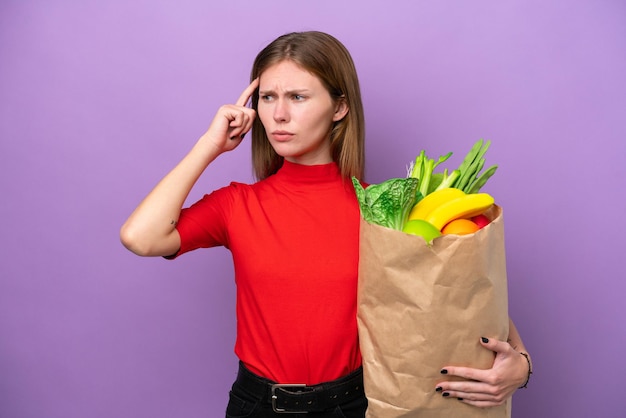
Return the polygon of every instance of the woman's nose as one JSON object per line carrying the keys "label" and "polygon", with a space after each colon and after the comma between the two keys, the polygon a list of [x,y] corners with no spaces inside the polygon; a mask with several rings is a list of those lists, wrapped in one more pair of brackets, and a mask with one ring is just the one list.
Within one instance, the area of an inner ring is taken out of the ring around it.
{"label": "woman's nose", "polygon": [[284,100],[277,100],[275,105],[274,112],[274,120],[277,122],[287,122],[289,119],[288,105],[286,104]]}

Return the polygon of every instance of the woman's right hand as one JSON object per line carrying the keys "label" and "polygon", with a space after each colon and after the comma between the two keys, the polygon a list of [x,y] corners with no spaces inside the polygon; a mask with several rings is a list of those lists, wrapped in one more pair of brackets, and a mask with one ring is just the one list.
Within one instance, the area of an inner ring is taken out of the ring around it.
{"label": "woman's right hand", "polygon": [[224,105],[219,108],[210,126],[200,139],[202,141],[213,146],[218,153],[229,151],[237,147],[241,142],[245,134],[252,128],[252,124],[256,115],[256,111],[246,106],[252,95],[259,85],[258,77],[244,90],[235,104],[229,105]]}

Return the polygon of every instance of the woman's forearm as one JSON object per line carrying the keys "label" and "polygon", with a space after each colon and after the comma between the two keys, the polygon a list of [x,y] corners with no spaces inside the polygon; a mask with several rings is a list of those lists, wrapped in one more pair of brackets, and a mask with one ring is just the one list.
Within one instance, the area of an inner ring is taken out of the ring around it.
{"label": "woman's forearm", "polygon": [[183,205],[190,191],[208,165],[219,155],[219,151],[212,146],[204,146],[202,137],[193,148],[174,169],[169,172],[143,200],[132,213],[123,225],[120,232],[120,237],[124,246],[136,254],[144,256],[164,256],[174,254],[180,247],[180,239],[175,228]]}

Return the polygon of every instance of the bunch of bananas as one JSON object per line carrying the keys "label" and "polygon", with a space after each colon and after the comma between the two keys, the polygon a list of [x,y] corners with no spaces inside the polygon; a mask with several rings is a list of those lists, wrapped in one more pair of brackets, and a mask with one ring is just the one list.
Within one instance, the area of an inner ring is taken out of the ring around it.
{"label": "bunch of bananas", "polygon": [[430,193],[416,204],[412,209],[402,231],[422,236],[429,241],[442,234],[452,233],[461,235],[474,232],[484,225],[479,225],[471,219],[482,214],[494,204],[494,198],[486,193],[466,193],[456,188],[443,188]]}
{"label": "bunch of bananas", "polygon": [[491,207],[494,203],[494,198],[490,195],[486,193],[476,193],[468,194],[456,188],[445,188],[433,192],[429,194],[415,205],[409,214],[408,220],[417,219],[421,219],[430,223],[438,229],[441,230],[450,222],[456,219],[467,219],[481,214]]}

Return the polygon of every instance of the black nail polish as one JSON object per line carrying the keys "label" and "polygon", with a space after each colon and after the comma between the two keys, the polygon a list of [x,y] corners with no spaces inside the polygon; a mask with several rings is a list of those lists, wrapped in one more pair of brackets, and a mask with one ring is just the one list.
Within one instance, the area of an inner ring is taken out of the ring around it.
{"label": "black nail polish", "polygon": [[440,386],[436,388],[436,392],[441,392],[442,390],[442,386],[441,388]]}
{"label": "black nail polish", "polygon": [[456,398],[460,401],[463,401],[463,398]]}
{"label": "black nail polish", "polygon": [[442,374],[446,374],[449,372],[445,369],[443,369],[439,372]]}
{"label": "black nail polish", "polygon": [[243,140],[246,134],[245,133],[241,135],[241,139]]}
{"label": "black nail polish", "polygon": [[445,392],[441,395],[444,397],[448,397],[450,394],[447,392]]}
{"label": "black nail polish", "polygon": [[482,342],[484,343],[488,343],[489,341],[489,339],[485,337],[481,337]]}

